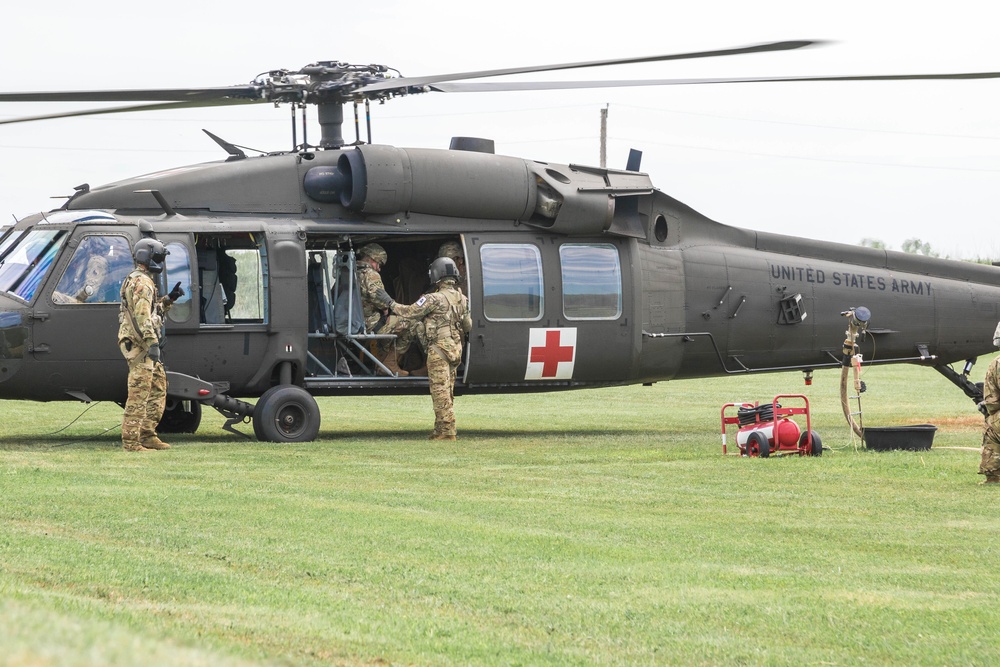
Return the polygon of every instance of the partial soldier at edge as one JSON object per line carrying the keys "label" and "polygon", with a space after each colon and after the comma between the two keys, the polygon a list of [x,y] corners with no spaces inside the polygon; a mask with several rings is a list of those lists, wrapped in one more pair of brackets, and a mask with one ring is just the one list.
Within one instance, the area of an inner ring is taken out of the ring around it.
{"label": "partial soldier at edge", "polygon": [[[1000,355],[992,361],[987,369],[983,389],[984,400],[978,405],[985,416],[985,420],[982,445],[981,460],[978,473],[985,476],[983,484],[993,484],[1000,483]],[[994,345],[1000,348],[1000,324],[998,324],[993,341]]]}

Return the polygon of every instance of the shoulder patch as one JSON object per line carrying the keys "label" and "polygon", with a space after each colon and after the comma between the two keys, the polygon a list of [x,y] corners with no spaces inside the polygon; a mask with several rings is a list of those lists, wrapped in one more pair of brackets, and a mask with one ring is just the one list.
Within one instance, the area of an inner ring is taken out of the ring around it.
{"label": "shoulder patch", "polygon": [[427,301],[427,296],[425,295],[420,297],[418,301],[417,300],[416,305],[421,306]]}

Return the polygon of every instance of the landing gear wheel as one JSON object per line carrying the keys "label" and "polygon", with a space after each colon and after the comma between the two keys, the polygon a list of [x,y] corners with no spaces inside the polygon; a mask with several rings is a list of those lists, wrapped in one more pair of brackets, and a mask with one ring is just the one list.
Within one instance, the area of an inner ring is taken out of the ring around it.
{"label": "landing gear wheel", "polygon": [[805,448],[810,433],[812,438],[811,449],[807,454],[814,456],[822,456],[822,443],[819,435],[814,431],[808,431],[810,432],[804,433],[800,436],[799,445],[800,449]]}
{"label": "landing gear wheel", "polygon": [[747,455],[751,457],[756,457],[767,458],[770,454],[770,447],[767,437],[761,432],[754,431],[749,434],[746,446]]}
{"label": "landing gear wheel", "polygon": [[195,401],[188,402],[189,411],[185,409],[185,401],[175,400],[168,400],[162,417],[157,427],[158,433],[194,433],[199,427],[202,416],[202,403]]}
{"label": "landing gear wheel", "polygon": [[279,385],[268,390],[261,396],[255,407],[252,421],[255,435],[259,441],[282,442],[306,442],[314,440],[318,434],[320,423],[320,412],[315,400],[305,389],[292,385]]}

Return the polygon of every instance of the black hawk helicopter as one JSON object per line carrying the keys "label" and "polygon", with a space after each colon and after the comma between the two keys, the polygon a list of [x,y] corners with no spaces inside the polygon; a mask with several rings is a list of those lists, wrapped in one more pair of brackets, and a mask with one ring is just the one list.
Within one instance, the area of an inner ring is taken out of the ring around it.
{"label": "black hawk helicopter", "polygon": [[[250,420],[258,440],[310,441],[320,428],[316,395],[425,393],[426,377],[393,375],[372,348],[384,335],[365,332],[355,280],[356,249],[374,241],[389,251],[382,277],[397,302],[412,303],[426,287],[426,269],[444,242],[457,242],[463,251],[472,322],[455,394],[548,391],[760,372],[841,366],[844,313],[863,303],[874,315],[857,347],[873,363],[921,363],[940,371],[976,401],[979,390],[968,378],[973,359],[990,351],[1000,300],[1000,268],[742,229],[709,219],[655,187],[634,151],[625,170],[548,163],[495,154],[491,140],[456,137],[449,149],[404,148],[343,140],[344,106],[353,103],[358,134],[358,105],[416,93],[759,82],[998,78],[1000,73],[628,80],[517,83],[468,81],[505,75],[797,49],[817,43],[796,40],[701,52],[415,77],[397,76],[386,66],[320,62],[295,71],[273,70],[244,85],[216,88],[0,93],[0,102],[144,102],[136,105],[18,118],[4,123],[103,113],[258,103],[288,104],[302,112],[302,138],[291,151],[248,157],[241,148],[209,133],[228,154],[226,160],[172,169],[97,187],[79,186],[59,210],[27,216],[0,235],[0,399],[124,401],[127,370],[115,341],[120,285],[132,267],[131,247],[141,237],[156,237],[170,250],[162,287],[180,282],[187,294],[171,309],[166,323],[169,402],[161,430],[195,432],[206,404],[226,416],[225,429]],[[305,107],[315,104],[322,136],[316,146],[306,140]],[[421,365],[419,354],[402,364],[411,371]]]}

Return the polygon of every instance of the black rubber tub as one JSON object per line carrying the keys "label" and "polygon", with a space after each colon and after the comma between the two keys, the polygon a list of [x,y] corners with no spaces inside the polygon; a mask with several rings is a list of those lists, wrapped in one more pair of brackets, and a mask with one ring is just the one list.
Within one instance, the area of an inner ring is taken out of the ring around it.
{"label": "black rubber tub", "polygon": [[875,451],[900,450],[920,451],[930,449],[937,427],[930,424],[888,427],[864,427],[864,439],[867,448]]}

